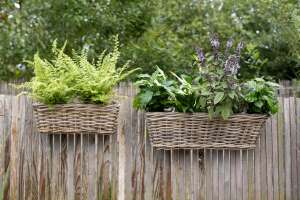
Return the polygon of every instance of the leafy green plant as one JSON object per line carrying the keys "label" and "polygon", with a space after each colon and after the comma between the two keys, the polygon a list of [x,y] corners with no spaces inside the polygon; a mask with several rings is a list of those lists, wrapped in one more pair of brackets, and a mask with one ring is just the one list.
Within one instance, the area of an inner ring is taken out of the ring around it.
{"label": "leafy green plant", "polygon": [[113,89],[116,85],[119,82],[135,71],[136,70],[125,71],[128,67],[128,63],[118,69],[116,66],[120,54],[118,48],[120,46],[116,37],[114,51],[107,53],[105,51],[101,54],[96,62],[89,62],[86,49],[79,54],[74,52],[73,58],[64,53],[66,42],[61,49],[57,48],[56,42],[53,43],[52,51],[54,55],[54,59],[50,61],[45,59],[40,58],[39,54],[35,54],[33,61],[30,63],[34,70],[35,75],[30,82],[25,83],[22,87],[29,88],[30,90],[30,95],[35,99],[41,102],[49,105],[73,102],[93,103],[100,104],[106,104],[110,102],[114,94]]}
{"label": "leafy green plant", "polygon": [[140,92],[136,96],[134,100],[134,106],[137,108],[144,109],[148,111],[164,111],[164,109],[176,106],[174,103],[176,89],[178,89],[178,85],[175,80],[170,80],[158,66],[157,69],[152,75],[144,74],[138,76],[140,80],[135,83],[140,88]]}
{"label": "leafy green plant", "polygon": [[279,85],[269,81],[265,81],[264,79],[260,78],[256,78],[254,79],[246,82],[243,86],[243,97],[246,103],[246,108],[248,113],[264,113],[273,114],[277,112],[278,110],[278,102],[276,96],[276,90],[279,86]]}
{"label": "leafy green plant", "polygon": [[250,79],[261,76],[264,74],[265,74],[264,71],[268,63],[268,59],[267,58],[263,59],[261,54],[258,48],[259,47],[255,45],[250,43],[249,45],[248,43],[243,54],[243,60],[241,60],[241,62],[242,68],[241,68],[239,77],[245,80]]}
{"label": "leafy green plant", "polygon": [[167,109],[179,112],[207,112],[210,118],[217,117],[221,117],[227,120],[232,114],[245,112],[252,113],[260,113],[271,114],[277,111],[277,105],[276,90],[277,84],[258,78],[243,83],[238,77],[238,72],[240,68],[239,62],[241,58],[241,51],[245,45],[240,41],[235,49],[232,48],[234,42],[231,38],[227,42],[223,53],[220,51],[221,47],[218,37],[214,35],[211,40],[211,45],[213,49],[213,55],[207,54],[206,56],[201,48],[197,48],[197,54],[196,58],[199,72],[190,76],[182,74],[180,77],[171,72],[176,80],[168,79],[163,70],[158,69],[152,76],[148,75],[141,75],[137,84],[140,88],[140,92],[135,99],[135,107],[149,111],[162,111]]}
{"label": "leafy green plant", "polygon": [[174,73],[172,73],[178,80],[173,80],[167,77],[167,76],[158,66],[157,69],[152,75],[143,74],[138,77],[140,79],[135,83],[140,89],[134,100],[134,107],[141,109],[144,109],[148,111],[164,111],[168,110],[170,111],[175,110],[181,112],[196,112],[195,102],[196,88],[192,83],[193,79],[186,75],[178,76]]}

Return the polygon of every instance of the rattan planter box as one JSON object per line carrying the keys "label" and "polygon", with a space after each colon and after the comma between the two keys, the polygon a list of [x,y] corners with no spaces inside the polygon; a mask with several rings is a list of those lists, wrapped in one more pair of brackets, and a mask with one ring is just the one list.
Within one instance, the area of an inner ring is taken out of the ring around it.
{"label": "rattan planter box", "polygon": [[39,133],[60,134],[80,134],[84,133],[99,134],[108,135],[113,134],[117,132],[117,124],[119,108],[119,105],[115,103],[106,106],[87,104],[61,104],[50,107],[46,105],[37,103],[33,105],[37,129]]}
{"label": "rattan planter box", "polygon": [[146,118],[147,128],[152,146],[159,149],[202,149],[206,148],[211,149],[251,149],[256,147],[256,141],[259,135],[262,127],[265,123],[268,117],[266,115],[252,114],[238,114],[234,115],[227,120],[217,119],[209,120],[207,113],[191,113],[163,112],[146,112]]}

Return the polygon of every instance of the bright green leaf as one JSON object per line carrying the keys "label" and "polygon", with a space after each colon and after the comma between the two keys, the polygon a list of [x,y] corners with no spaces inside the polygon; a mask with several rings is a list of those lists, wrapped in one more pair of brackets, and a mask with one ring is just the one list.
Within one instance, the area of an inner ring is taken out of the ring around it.
{"label": "bright green leaf", "polygon": [[215,105],[219,103],[223,98],[224,96],[224,92],[217,92],[214,98],[214,103]]}

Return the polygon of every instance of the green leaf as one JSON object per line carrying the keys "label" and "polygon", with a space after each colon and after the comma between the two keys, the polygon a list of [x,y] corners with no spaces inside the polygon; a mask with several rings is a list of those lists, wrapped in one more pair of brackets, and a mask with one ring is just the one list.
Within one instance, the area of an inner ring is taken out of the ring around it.
{"label": "green leaf", "polygon": [[224,96],[224,92],[217,92],[215,98],[214,99],[214,103],[215,105],[219,103],[223,98]]}
{"label": "green leaf", "polygon": [[151,101],[153,94],[153,92],[148,90],[149,91],[147,91],[144,93],[140,93],[138,97],[139,97],[141,105],[146,105]]}
{"label": "green leaf", "polygon": [[261,101],[258,101],[254,102],[255,106],[259,108],[263,108],[261,107],[265,104]]}
{"label": "green leaf", "polygon": [[209,119],[212,119],[214,116],[214,112],[213,108],[209,107],[208,110],[208,115]]}
{"label": "green leaf", "polygon": [[222,111],[221,109],[221,114],[223,119],[228,119],[233,112],[231,106],[223,106]]}
{"label": "green leaf", "polygon": [[233,92],[229,92],[228,95],[231,99],[234,99],[235,97],[235,93]]}
{"label": "green leaf", "polygon": [[256,98],[255,93],[250,93],[252,94],[249,94],[245,96],[245,100],[248,102],[253,102],[257,100],[257,96]]}

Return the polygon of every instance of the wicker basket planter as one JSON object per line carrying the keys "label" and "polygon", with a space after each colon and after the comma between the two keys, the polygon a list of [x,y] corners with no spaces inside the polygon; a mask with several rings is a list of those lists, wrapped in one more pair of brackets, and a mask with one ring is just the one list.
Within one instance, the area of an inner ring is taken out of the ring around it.
{"label": "wicker basket planter", "polygon": [[158,149],[202,149],[206,148],[213,149],[248,149],[255,148],[257,139],[260,133],[262,127],[265,123],[267,119],[267,115],[251,114],[238,114],[234,115],[227,120],[223,120],[219,119],[209,120],[207,113],[196,113],[190,114],[186,113],[166,112],[148,112],[146,115],[146,122],[151,144]]}
{"label": "wicker basket planter", "polygon": [[42,104],[35,104],[33,105],[37,128],[40,133],[61,134],[75,134],[88,133],[108,135],[113,134],[117,132],[117,123],[119,108],[119,104],[113,104],[105,106],[94,105],[90,104],[66,104],[56,105],[52,107]]}

